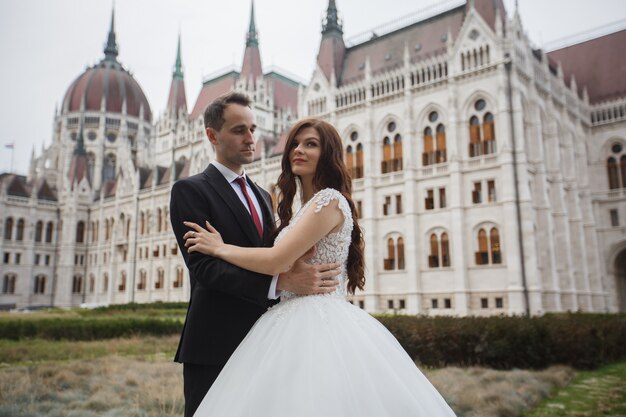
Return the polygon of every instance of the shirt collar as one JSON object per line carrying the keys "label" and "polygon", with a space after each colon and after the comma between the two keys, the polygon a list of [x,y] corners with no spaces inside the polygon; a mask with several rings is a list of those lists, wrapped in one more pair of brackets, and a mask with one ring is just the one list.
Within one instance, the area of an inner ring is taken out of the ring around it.
{"label": "shirt collar", "polygon": [[222,164],[215,160],[210,163],[215,166],[228,182],[230,183],[234,182],[237,178],[241,176],[245,178],[247,180],[245,169],[243,170],[243,174],[241,175],[238,174],[233,171]]}

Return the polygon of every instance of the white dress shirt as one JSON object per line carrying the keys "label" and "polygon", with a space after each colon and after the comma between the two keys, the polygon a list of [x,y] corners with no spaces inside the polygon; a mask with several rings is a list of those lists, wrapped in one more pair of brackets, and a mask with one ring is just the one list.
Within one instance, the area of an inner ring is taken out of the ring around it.
{"label": "white dress shirt", "polygon": [[[250,214],[250,210],[248,203],[244,194],[236,179],[241,176],[246,177],[245,171],[240,175],[236,173],[217,161],[212,161],[211,163],[224,177],[236,193],[244,206]],[[263,212],[255,194],[246,180],[245,184],[249,195],[259,216],[261,224],[263,225]],[[268,293],[268,299],[277,299],[279,295],[277,295],[276,290],[278,278],[278,274],[273,277]]]}

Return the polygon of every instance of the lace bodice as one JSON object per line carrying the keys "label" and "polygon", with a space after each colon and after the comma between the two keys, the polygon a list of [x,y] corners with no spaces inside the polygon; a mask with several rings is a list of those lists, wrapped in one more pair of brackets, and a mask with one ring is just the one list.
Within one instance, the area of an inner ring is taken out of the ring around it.
{"label": "lace bodice", "polygon": [[[293,217],[289,225],[280,232],[276,239],[276,243],[295,226],[304,212],[308,209],[311,204],[315,204],[315,212],[318,213],[333,200],[338,200],[338,207],[342,212],[344,217],[344,221],[339,231],[327,235],[315,244],[316,253],[308,262],[312,264],[320,264],[337,262],[341,264],[341,273],[338,278],[340,283],[336,291],[331,294],[345,297],[347,294],[346,284],[347,280],[347,260],[353,226],[351,210],[348,202],[344,196],[338,191],[330,188],[326,188],[315,194],[308,202],[303,205]],[[299,296],[295,294],[284,291],[281,294],[281,302]]]}

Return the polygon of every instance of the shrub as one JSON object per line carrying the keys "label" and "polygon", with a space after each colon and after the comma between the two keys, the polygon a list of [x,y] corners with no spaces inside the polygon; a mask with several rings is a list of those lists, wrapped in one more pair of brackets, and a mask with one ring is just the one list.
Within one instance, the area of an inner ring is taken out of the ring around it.
{"label": "shrub", "polygon": [[568,365],[581,369],[588,369],[626,358],[626,315],[590,314],[575,313],[571,314],[557,314],[531,318],[510,316],[480,318],[476,317],[455,318],[451,317],[377,316],[379,320],[390,330],[413,359],[426,366],[439,367],[454,365],[461,366],[483,366],[499,369],[524,368],[539,369],[554,364]]}

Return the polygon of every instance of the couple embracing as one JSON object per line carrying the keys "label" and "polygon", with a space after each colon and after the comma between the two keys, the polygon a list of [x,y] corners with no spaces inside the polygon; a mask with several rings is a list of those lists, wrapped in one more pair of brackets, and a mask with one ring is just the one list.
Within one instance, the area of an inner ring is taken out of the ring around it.
{"label": "couple embracing", "polygon": [[[363,240],[351,195],[351,179],[344,163],[341,139],[333,126],[320,119],[305,119],[296,123],[289,132],[282,160],[282,172],[278,180],[281,198],[278,204],[279,227],[275,229],[271,199],[268,194],[247,177],[243,167],[254,158],[256,126],[249,99],[240,93],[229,93],[213,101],[206,109],[204,119],[207,136],[215,150],[216,159],[201,173],[176,182],[172,190],[170,208],[172,226],[188,269],[191,281],[191,295],[185,323],[175,360],[183,363],[185,417],[271,416],[276,417],[402,417],[406,416],[451,417],[455,414],[394,338],[376,319],[346,300],[347,293],[364,287]],[[293,214],[294,198],[300,199],[300,209]]]}

